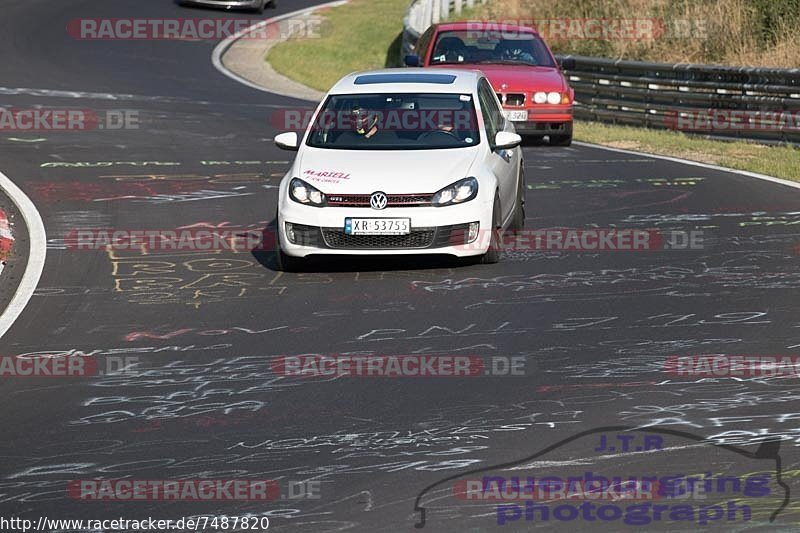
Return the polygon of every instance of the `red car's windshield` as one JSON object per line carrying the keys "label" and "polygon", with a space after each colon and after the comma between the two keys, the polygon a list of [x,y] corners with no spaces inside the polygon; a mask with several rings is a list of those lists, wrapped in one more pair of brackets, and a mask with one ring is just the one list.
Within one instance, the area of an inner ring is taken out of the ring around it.
{"label": "red car's windshield", "polygon": [[523,32],[489,31],[480,30],[462,30],[458,31],[444,31],[438,34],[429,64],[462,64],[503,63],[550,67],[556,66],[544,42],[535,33]]}

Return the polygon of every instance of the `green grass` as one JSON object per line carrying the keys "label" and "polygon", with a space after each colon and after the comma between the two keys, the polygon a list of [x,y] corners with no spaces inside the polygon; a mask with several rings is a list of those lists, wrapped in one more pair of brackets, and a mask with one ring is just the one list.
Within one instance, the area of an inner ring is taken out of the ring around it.
{"label": "green grass", "polygon": [[276,71],[314,89],[326,91],[344,75],[351,72],[389,66],[399,66],[400,40],[405,12],[409,4],[409,0],[352,0],[348,4],[319,13],[325,18],[320,28],[320,38],[291,39],[272,48],[266,59]]}
{"label": "green grass", "polygon": [[[325,92],[345,74],[355,71],[388,66],[397,66],[403,17],[408,6],[408,0],[352,0],[349,4],[324,11],[325,20],[320,29],[321,38],[295,39],[274,46],[267,59],[277,71],[306,85]],[[783,146],[767,146],[754,143],[714,141],[670,131],[652,130],[621,126],[612,126],[589,122],[576,122],[574,134],[576,139],[597,144],[676,157],[761,173],[800,182],[800,149]],[[469,19],[476,12],[466,13],[460,18]]]}
{"label": "green grass", "polygon": [[652,130],[623,126],[613,126],[592,122],[575,122],[574,139],[608,146],[671,156],[743,170],[747,170],[794,181],[800,181],[800,149],[787,146],[770,146],[740,141],[723,141],[709,140],[672,131]]}

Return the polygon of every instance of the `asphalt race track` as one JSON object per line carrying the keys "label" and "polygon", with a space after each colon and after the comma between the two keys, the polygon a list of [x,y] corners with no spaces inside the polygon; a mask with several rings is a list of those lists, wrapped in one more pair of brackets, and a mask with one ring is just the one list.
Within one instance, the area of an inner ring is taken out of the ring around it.
{"label": "asphalt race track", "polygon": [[[511,252],[496,265],[467,265],[437,258],[321,261],[304,273],[276,273],[272,253],[92,251],[72,249],[65,238],[71,231],[88,228],[163,229],[193,227],[259,230],[270,227],[276,208],[276,188],[292,156],[273,147],[272,113],[304,103],[243,87],[216,71],[209,60],[215,41],[76,41],[65,32],[67,21],[77,18],[256,17],[250,14],[181,8],[167,0],[6,0],[0,20],[0,102],[4,106],[136,111],[139,129],[0,134],[0,169],[33,199],[47,227],[47,261],[39,286],[20,318],[0,342],[0,355],[52,356],[86,355],[124,367],[94,377],[1,379],[0,517],[10,518],[139,519],[221,515],[270,517],[270,531],[411,531],[416,523],[431,531],[531,530],[535,527],[613,531],[635,528],[618,520],[569,516],[528,519],[523,501],[497,512],[497,501],[466,501],[452,494],[459,481],[497,476],[659,476],[675,474],[767,476],[769,493],[725,496],[752,508],[752,519],[721,517],[709,522],[665,520],[637,526],[655,530],[796,531],[800,511],[791,495],[800,493],[800,389],[795,378],[674,376],[664,370],[668,357],[707,354],[800,356],[800,190],[727,172],[591,147],[526,146],[528,228],[642,228],[703,232],[703,248],[637,252]],[[301,354],[449,354],[481,357],[487,368],[517,356],[524,361],[524,375],[422,378],[345,377],[325,379],[275,375],[270,364],[276,356]],[[285,498],[277,501],[78,501],[67,493],[71,480],[276,479]],[[607,448],[625,428],[637,428],[633,448]],[[297,0],[267,14],[292,12],[315,2]],[[309,497],[288,497],[291,486],[319,491]],[[663,450],[644,449],[647,440],[663,439]]]}

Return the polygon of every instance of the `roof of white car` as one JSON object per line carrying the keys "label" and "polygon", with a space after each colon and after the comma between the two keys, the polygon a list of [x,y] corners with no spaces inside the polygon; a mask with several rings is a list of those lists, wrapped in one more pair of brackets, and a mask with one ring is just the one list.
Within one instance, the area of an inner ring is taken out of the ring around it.
{"label": "roof of white car", "polygon": [[436,68],[429,69],[423,68],[395,68],[353,73],[346,76],[336,83],[329,93],[334,94],[350,94],[391,92],[412,93],[434,93],[467,94],[473,92],[482,73],[476,70],[455,70]]}

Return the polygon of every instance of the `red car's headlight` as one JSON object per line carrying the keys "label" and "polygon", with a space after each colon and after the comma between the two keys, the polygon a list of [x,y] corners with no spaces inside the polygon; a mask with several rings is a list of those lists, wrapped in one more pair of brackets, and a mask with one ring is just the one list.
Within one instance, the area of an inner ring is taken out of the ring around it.
{"label": "red car's headlight", "polygon": [[570,104],[570,96],[568,92],[561,93],[553,91],[551,92],[537,92],[533,94],[533,101],[537,104],[543,104],[547,103],[552,105],[565,104]]}

